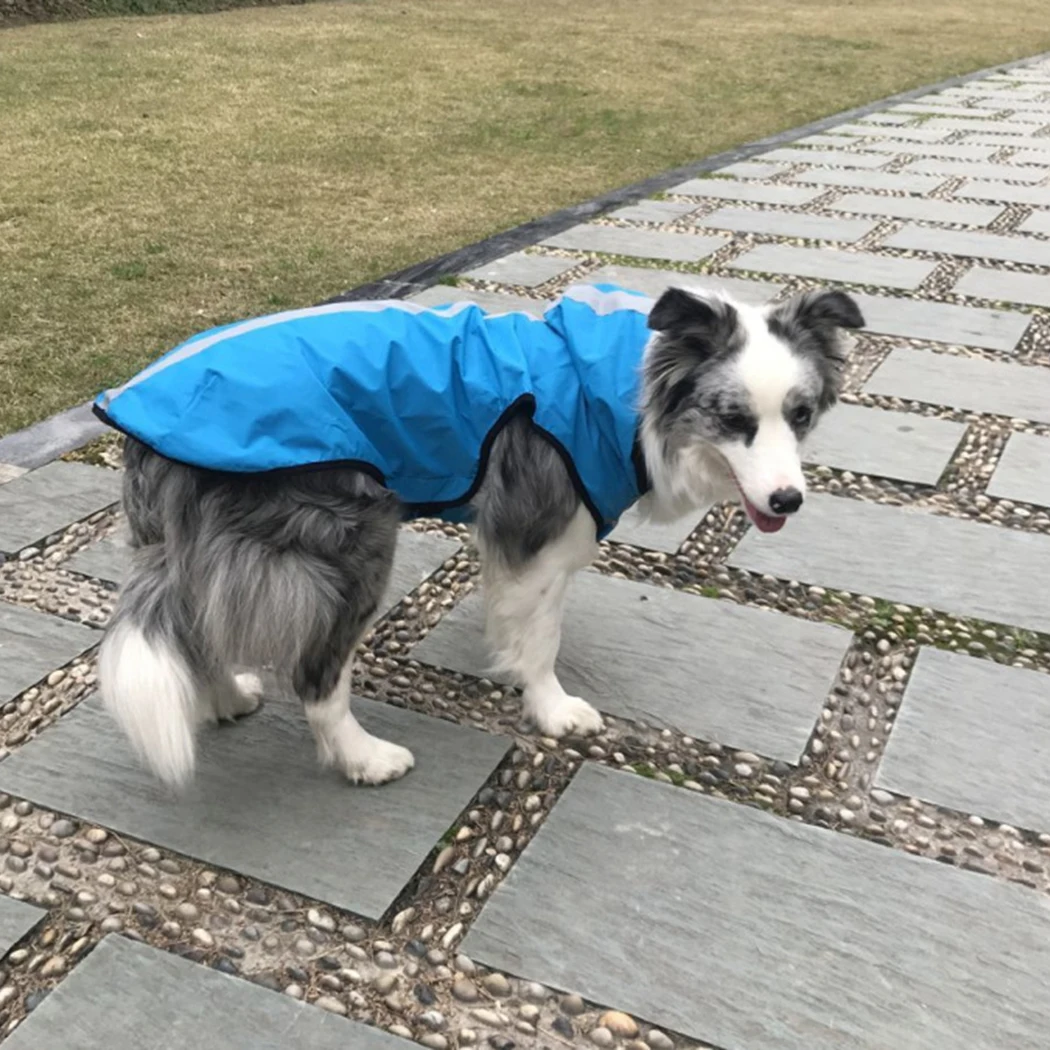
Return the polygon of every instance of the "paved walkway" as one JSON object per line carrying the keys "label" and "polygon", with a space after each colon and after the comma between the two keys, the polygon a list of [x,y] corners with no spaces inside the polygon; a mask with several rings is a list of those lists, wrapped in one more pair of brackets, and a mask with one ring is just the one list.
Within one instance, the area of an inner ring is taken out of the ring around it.
{"label": "paved walkway", "polygon": [[831,281],[854,290],[870,323],[851,359],[846,396],[810,450],[812,497],[800,518],[775,537],[755,534],[731,506],[667,529],[625,521],[572,592],[562,664],[567,686],[594,699],[609,719],[602,738],[558,744],[525,733],[511,691],[484,679],[474,556],[458,528],[424,524],[405,531],[386,615],[369,639],[356,686],[366,722],[412,745],[420,765],[406,780],[378,790],[354,789],[318,771],[296,706],[276,698],[242,726],[206,733],[199,782],[178,806],[141,773],[93,699],[93,653],[126,561],[113,508],[120,475],[102,466],[59,461],[27,474],[0,466],[0,792],[0,1028],[13,1050],[392,1048],[408,1037],[436,1050],[487,1044],[494,1050],[585,1045],[630,1050],[1045,1050],[1050,1023],[1050,284],[1050,61],[955,87],[735,164],[482,267],[417,297],[430,304],[461,298],[537,310],[570,281],[611,279],[654,293],[686,271],[758,303]]}

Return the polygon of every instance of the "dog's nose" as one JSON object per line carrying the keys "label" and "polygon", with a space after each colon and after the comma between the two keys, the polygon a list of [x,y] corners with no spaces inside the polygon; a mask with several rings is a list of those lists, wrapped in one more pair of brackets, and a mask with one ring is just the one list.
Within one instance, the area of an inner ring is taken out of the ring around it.
{"label": "dog's nose", "polygon": [[773,513],[777,515],[787,515],[795,513],[801,506],[803,502],[803,494],[797,489],[792,487],[775,490],[769,498],[769,505]]}

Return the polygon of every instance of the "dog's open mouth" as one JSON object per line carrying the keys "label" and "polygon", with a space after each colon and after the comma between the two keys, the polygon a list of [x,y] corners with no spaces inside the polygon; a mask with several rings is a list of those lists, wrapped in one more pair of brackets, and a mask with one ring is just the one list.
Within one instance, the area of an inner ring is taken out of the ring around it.
{"label": "dog's open mouth", "polygon": [[786,523],[787,519],[785,516],[772,516],[761,511],[746,497],[741,488],[740,493],[742,501],[749,518],[760,531],[766,533],[778,532]]}

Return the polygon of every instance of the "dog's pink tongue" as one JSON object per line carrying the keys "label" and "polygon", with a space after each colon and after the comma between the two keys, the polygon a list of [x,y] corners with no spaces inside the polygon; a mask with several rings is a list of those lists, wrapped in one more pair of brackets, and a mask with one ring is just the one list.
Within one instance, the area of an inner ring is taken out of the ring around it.
{"label": "dog's pink tongue", "polygon": [[779,531],[786,523],[786,517],[768,515],[760,511],[742,492],[741,494],[746,511],[751,520],[759,530],[765,533],[771,533]]}

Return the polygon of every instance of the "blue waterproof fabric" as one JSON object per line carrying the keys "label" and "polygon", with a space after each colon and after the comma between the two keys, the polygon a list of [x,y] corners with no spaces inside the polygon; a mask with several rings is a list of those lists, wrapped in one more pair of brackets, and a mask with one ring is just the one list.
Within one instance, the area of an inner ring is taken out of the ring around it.
{"label": "blue waterproof fabric", "polygon": [[491,443],[504,421],[524,410],[561,451],[603,536],[646,486],[635,453],[641,356],[647,340],[650,299],[609,285],[572,287],[539,318],[523,313],[488,315],[469,302],[431,309],[402,301],[341,303],[269,316],[208,331],[182,344],[121,386],[97,398],[95,411],[109,423],[173,460],[220,472],[262,472],[351,463],[363,467],[396,492],[412,514],[437,514],[467,502],[480,483]]}

